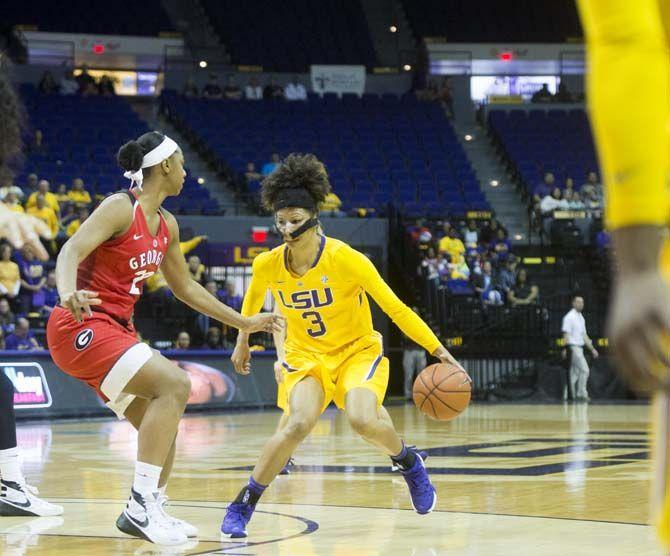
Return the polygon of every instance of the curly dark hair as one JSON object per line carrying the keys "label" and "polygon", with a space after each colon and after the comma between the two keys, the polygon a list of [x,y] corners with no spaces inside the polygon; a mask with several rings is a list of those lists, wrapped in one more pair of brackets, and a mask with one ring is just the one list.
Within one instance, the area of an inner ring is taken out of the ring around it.
{"label": "curly dark hair", "polygon": [[262,181],[261,188],[261,198],[263,206],[269,211],[273,211],[274,205],[279,195],[283,190],[293,188],[303,188],[308,191],[317,208],[331,191],[331,187],[325,166],[312,154],[306,154],[292,153],[285,158],[275,170]]}
{"label": "curly dark hair", "polygon": [[21,133],[22,125],[25,119],[23,107],[19,100],[6,71],[0,66],[0,185],[6,184],[13,179],[12,163],[18,162],[22,146]]}

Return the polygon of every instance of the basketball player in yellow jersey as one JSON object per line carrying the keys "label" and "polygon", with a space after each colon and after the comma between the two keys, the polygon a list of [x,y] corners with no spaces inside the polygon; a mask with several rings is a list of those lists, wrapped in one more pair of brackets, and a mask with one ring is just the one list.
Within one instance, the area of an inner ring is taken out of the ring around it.
{"label": "basketball player in yellow jersey", "polygon": [[[229,506],[221,527],[222,535],[236,538],[247,536],[246,526],[262,493],[281,469],[298,444],[308,435],[331,400],[344,411],[353,429],[364,439],[384,451],[400,468],[409,488],[412,505],[418,513],[429,513],[435,505],[436,494],[417,449],[404,445],[390,420],[385,419],[380,409],[388,384],[389,364],[383,355],[381,335],[373,330],[368,293],[408,336],[444,362],[459,365],[420,317],[398,299],[366,257],[343,242],[318,233],[317,209],[331,189],[324,166],[312,155],[290,155],[262,183],[263,204],[274,213],[277,226],[286,243],[255,258],[252,268],[252,279],[244,299],[242,314],[257,314],[262,307],[266,292],[270,289],[287,323],[286,339],[284,344],[283,379],[288,398],[288,416],[285,426],[274,434],[266,444],[246,486]],[[250,355],[247,335],[240,334],[232,358],[236,371],[244,375],[250,372]]]}
{"label": "basketball player in yellow jersey", "polygon": [[605,180],[607,225],[612,232],[615,262],[615,279],[608,326],[608,334],[620,371],[638,388],[656,393],[655,447],[657,472],[652,494],[653,504],[652,512],[662,542],[670,544],[670,292],[670,246],[668,242],[668,225],[670,221],[670,190],[668,186],[670,145],[670,0],[579,0],[578,4],[587,39],[588,70],[587,91],[591,119]]}

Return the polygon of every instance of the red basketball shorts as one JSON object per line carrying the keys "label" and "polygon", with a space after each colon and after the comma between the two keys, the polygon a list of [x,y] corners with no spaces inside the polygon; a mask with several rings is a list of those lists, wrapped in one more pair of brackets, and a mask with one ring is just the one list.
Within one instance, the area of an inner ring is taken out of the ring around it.
{"label": "red basketball shorts", "polygon": [[133,326],[127,328],[105,313],[94,312],[92,317],[85,317],[82,323],[78,323],[69,311],[61,307],[56,307],[49,318],[47,325],[47,341],[51,357],[56,365],[64,372],[86,383],[93,388],[112,410],[121,418],[135,396],[122,392],[127,384],[140,369],[153,355],[151,348],[138,340]]}

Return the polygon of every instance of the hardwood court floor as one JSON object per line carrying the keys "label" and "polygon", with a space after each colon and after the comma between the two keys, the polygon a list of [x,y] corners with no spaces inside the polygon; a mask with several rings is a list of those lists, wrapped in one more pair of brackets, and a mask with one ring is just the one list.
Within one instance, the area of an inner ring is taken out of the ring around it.
{"label": "hardwood court floor", "polygon": [[422,517],[412,511],[403,479],[390,471],[388,459],[355,437],[343,415],[328,409],[307,441],[295,452],[297,467],[292,475],[278,478],[267,490],[249,527],[248,542],[220,541],[218,528],[226,506],[242,486],[264,442],[274,429],[280,413],[272,411],[186,417],[182,422],[176,463],[167,493],[172,497],[171,513],[200,527],[199,544],[178,550],[166,549],[124,536],[113,526],[129,492],[136,450],[135,431],[126,423],[113,420],[20,424],[19,436],[29,481],[38,486],[44,496],[66,506],[62,518],[0,518],[0,554],[95,555],[147,554],[328,555],[402,555],[413,556],[462,555],[658,555],[652,528],[647,526],[647,494],[650,469],[648,458],[648,408],[643,406],[564,405],[474,405],[452,424],[429,421],[408,405],[388,409],[408,442],[429,450],[428,466],[439,496],[436,512]]}

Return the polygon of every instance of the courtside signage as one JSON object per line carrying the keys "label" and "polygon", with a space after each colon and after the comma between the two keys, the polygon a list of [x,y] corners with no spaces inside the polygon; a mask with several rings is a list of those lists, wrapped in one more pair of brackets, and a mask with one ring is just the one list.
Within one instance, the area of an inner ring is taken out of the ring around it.
{"label": "courtside signage", "polygon": [[47,408],[52,406],[52,399],[44,371],[41,365],[36,362],[0,362],[0,372],[4,372],[12,382],[15,388],[14,399],[14,409],[43,408]]}

